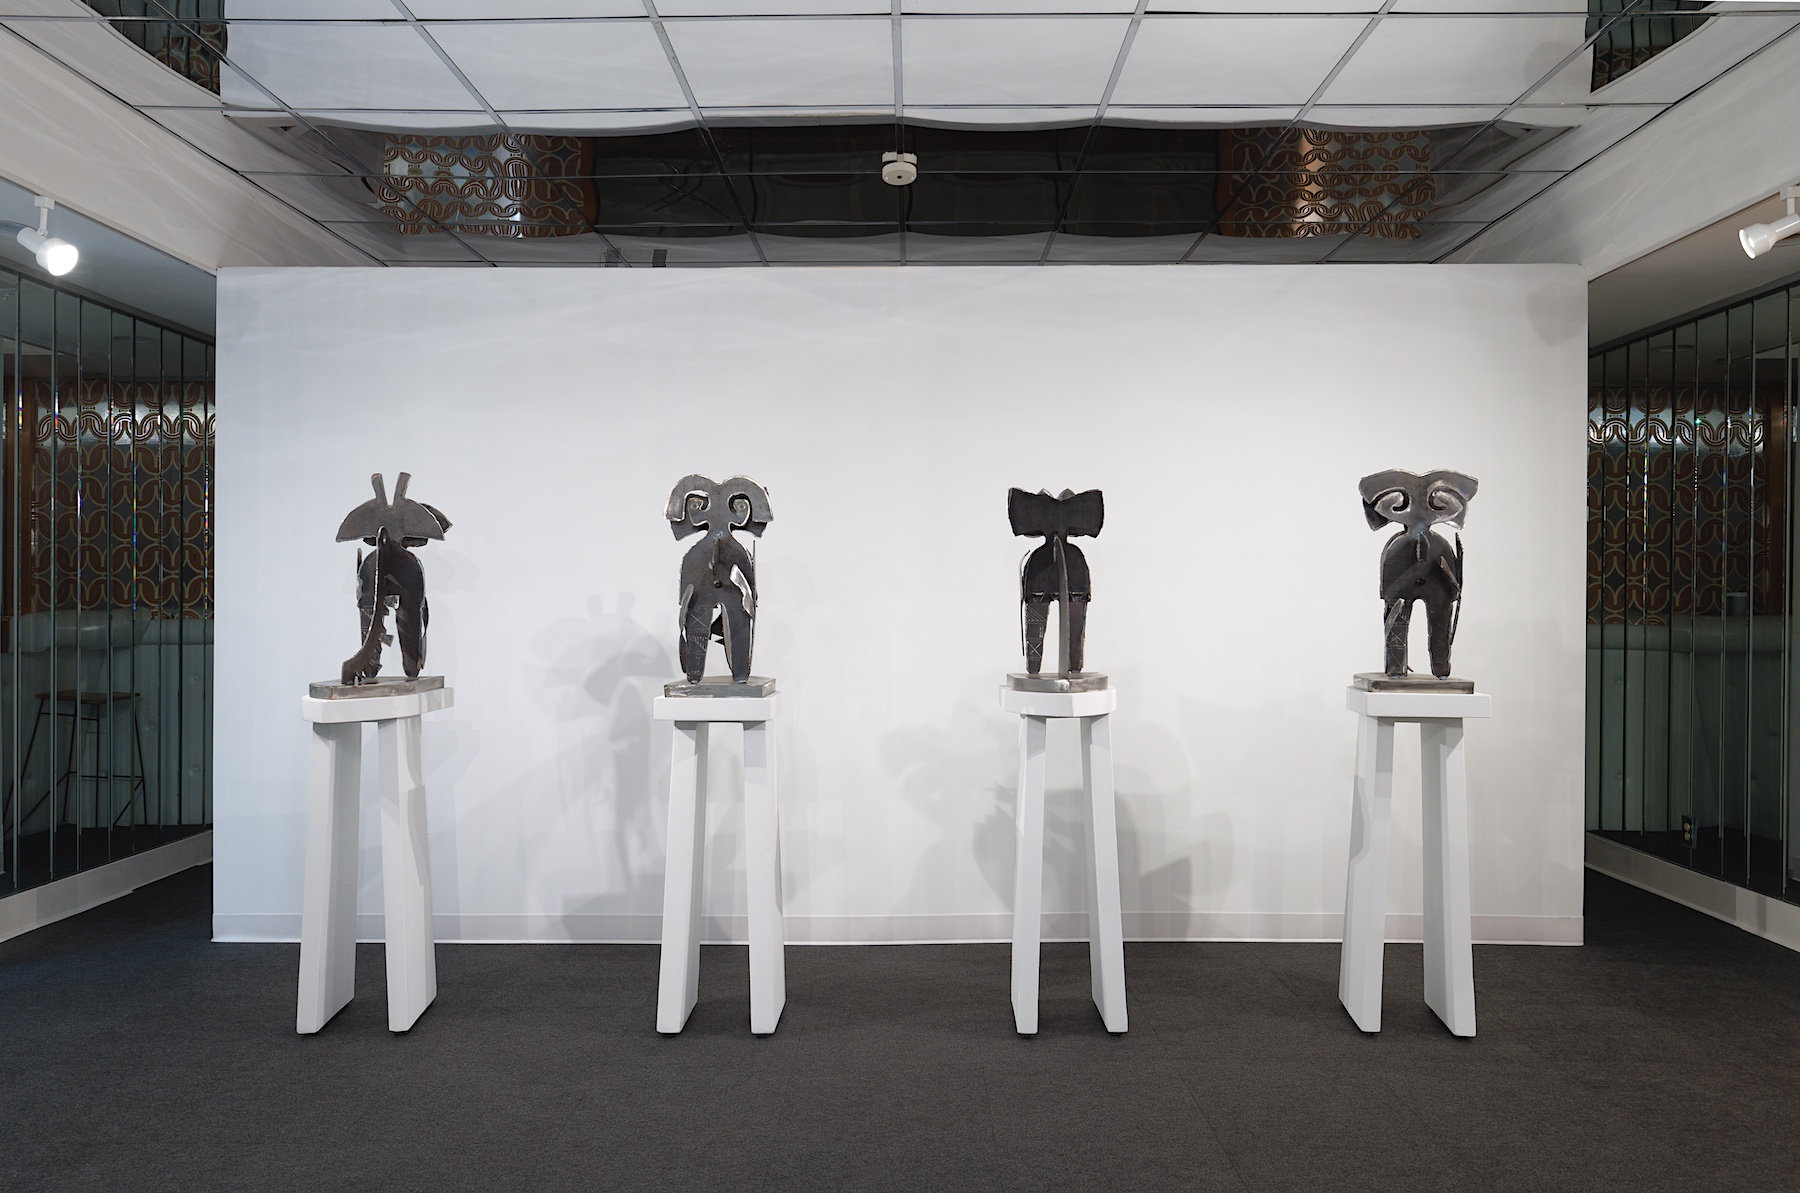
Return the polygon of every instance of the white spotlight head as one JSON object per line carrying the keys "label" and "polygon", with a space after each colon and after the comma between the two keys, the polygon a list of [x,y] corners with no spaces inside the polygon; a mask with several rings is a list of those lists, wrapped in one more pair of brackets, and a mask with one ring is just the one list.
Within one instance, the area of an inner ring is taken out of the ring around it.
{"label": "white spotlight head", "polygon": [[1753,259],[1767,252],[1781,239],[1800,231],[1800,215],[1791,214],[1772,223],[1754,224],[1741,230],[1739,234],[1741,244],[1746,254]]}
{"label": "white spotlight head", "polygon": [[38,231],[30,228],[22,228],[17,235],[18,242],[32,252],[40,267],[53,276],[62,276],[68,274],[78,262],[79,252],[75,246],[59,238],[49,237]]}
{"label": "white spotlight head", "polygon": [[1800,184],[1795,184],[1784,188],[1781,194],[1787,204],[1787,215],[1770,223],[1754,224],[1740,230],[1740,243],[1748,257],[1753,259],[1767,252],[1779,241],[1800,231],[1800,214],[1796,214],[1796,204],[1800,197]]}

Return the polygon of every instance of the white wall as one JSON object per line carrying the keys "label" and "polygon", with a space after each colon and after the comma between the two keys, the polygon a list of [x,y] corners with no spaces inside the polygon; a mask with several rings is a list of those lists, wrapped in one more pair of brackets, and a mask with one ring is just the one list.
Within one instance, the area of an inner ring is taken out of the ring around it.
{"label": "white wall", "polygon": [[[1121,691],[1115,732],[1126,931],[1133,936],[1331,938],[1341,923],[1354,727],[1342,694],[1353,672],[1380,666],[1379,536],[1363,523],[1355,481],[1375,469],[1457,467],[1483,482],[1468,524],[1468,599],[1455,661],[1494,698],[1495,718],[1470,731],[1474,911],[1478,939],[1580,939],[1585,480],[1585,335],[1582,272],[1566,266],[1189,267],[1185,268],[492,271],[228,269],[220,285],[215,934],[228,939],[296,937],[308,734],[296,707],[307,681],[330,677],[356,644],[351,547],[331,538],[373,471],[414,473],[414,495],[445,510],[455,528],[423,553],[434,615],[429,670],[447,674],[458,704],[427,721],[426,758],[440,939],[640,939],[658,935],[669,728],[647,714],[674,665],[677,544],[660,516],[670,485],[686,472],[749,474],[770,488],[775,519],[759,549],[762,602],[755,669],[780,679],[784,876],[790,940],[994,939],[1008,934],[1016,725],[996,707],[1002,673],[1018,668],[1016,566],[1030,543],[1010,536],[1006,487],[1104,488],[1108,523],[1086,549],[1096,577],[1088,657]],[[1048,930],[1083,933],[1072,799],[1078,780],[1072,732],[1052,738]],[[723,934],[742,934],[741,828],[728,762],[716,770],[708,903]],[[1393,930],[1416,937],[1421,882],[1416,797],[1397,799]],[[373,811],[364,818],[364,932],[380,923]],[[1417,765],[1405,730],[1400,792],[1411,793]]]}

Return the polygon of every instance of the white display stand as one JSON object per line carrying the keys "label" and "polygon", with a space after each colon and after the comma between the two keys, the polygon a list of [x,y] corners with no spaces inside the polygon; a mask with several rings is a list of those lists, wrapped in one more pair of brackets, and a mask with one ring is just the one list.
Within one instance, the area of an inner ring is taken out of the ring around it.
{"label": "white display stand", "polygon": [[1467,804],[1463,721],[1489,717],[1491,701],[1487,694],[1401,691],[1379,692],[1348,688],[1347,707],[1360,716],[1340,975],[1340,999],[1359,1028],[1372,1033],[1380,1031],[1395,723],[1414,722],[1420,724],[1424,893],[1424,999],[1455,1036],[1476,1035],[1470,916]]}
{"label": "white display stand", "polygon": [[378,753],[389,1019],[390,1032],[408,1031],[436,996],[436,982],[427,819],[421,749],[422,714],[453,706],[453,690],[439,688],[402,695],[340,699],[301,698],[301,714],[314,725],[303,887],[297,1029],[302,1035],[316,1032],[352,998],[354,990],[359,814],[363,723],[375,721]]}
{"label": "white display stand", "polygon": [[1115,689],[1067,693],[1029,692],[1002,687],[1001,708],[1021,716],[1012,964],[1012,1002],[1018,1034],[1035,1035],[1038,1029],[1039,956],[1040,952],[1047,723],[1051,719],[1079,719],[1084,784],[1091,983],[1093,998],[1108,1032],[1125,1033],[1127,1020],[1110,717],[1116,706]]}
{"label": "white display stand", "polygon": [[653,700],[653,718],[673,722],[667,858],[656,1030],[667,1035],[681,1032],[697,1001],[702,916],[708,740],[711,723],[734,722],[743,725],[743,788],[749,916],[750,1026],[755,1035],[774,1033],[785,1003],[784,936],[781,900],[780,848],[777,813],[775,740],[770,725],[779,710],[779,693],[760,697],[662,696]]}

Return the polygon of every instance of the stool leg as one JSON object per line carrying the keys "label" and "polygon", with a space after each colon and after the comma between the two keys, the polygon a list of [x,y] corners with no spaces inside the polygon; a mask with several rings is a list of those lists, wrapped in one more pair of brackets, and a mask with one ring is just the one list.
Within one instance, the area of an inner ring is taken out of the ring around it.
{"label": "stool leg", "polygon": [[1421,722],[1422,770],[1422,823],[1424,866],[1424,991],[1426,1001],[1455,1036],[1474,1037],[1476,1029],[1470,917],[1466,776],[1461,721]]}
{"label": "stool leg", "polygon": [[744,723],[743,729],[746,854],[749,918],[751,1033],[764,1036],[774,1032],[785,1004],[784,927],[781,899],[781,877],[775,745],[768,721]]}
{"label": "stool leg", "polygon": [[1393,722],[1376,717],[1360,717],[1345,907],[1344,937],[1340,958],[1340,999],[1359,1028],[1366,1032],[1380,1031],[1392,778]]}
{"label": "stool leg", "polygon": [[1087,797],[1087,865],[1091,984],[1094,1001],[1108,1031],[1117,1034],[1127,1032],[1127,1014],[1113,767],[1109,715],[1081,719],[1081,738],[1085,793]]}
{"label": "stool leg", "polygon": [[380,776],[383,886],[390,1032],[401,1032],[410,1029],[437,994],[427,814],[421,750],[421,716],[415,715],[377,722],[378,761]]}
{"label": "stool leg", "polygon": [[657,1020],[657,1031],[666,1034],[680,1033],[697,1002],[704,854],[709,724],[705,722],[676,722],[673,726],[664,895]]}
{"label": "stool leg", "polygon": [[1046,718],[1026,715],[1021,717],[1016,839],[1016,851],[1011,994],[1018,1034],[1034,1036],[1038,1028],[1039,959],[1040,954],[1045,778]]}
{"label": "stool leg", "polygon": [[315,1033],[353,997],[362,726],[360,722],[337,724],[315,723],[313,728],[302,905],[301,945],[296,1029],[299,1034]]}

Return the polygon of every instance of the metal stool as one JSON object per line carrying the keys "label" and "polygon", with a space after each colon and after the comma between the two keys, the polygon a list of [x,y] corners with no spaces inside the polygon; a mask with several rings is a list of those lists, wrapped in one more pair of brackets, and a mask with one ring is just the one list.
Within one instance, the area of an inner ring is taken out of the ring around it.
{"label": "metal stool", "polygon": [[[91,728],[95,752],[95,773],[85,777],[95,783],[95,826],[100,828],[99,797],[102,782],[109,784],[122,776],[130,781],[128,806],[114,816],[109,827],[115,827],[129,813],[132,827],[137,827],[137,796],[141,789],[148,813],[147,768],[145,764],[135,702],[138,694],[130,691],[82,692],[75,689],[60,689],[55,692],[37,692],[37,714],[19,770],[21,776],[28,770],[38,731],[51,700],[55,700],[55,717],[69,716],[73,721],[65,767],[48,791],[28,809],[20,821],[28,819],[61,788],[64,797],[58,801],[59,818],[67,813],[68,797],[83,777],[75,770],[83,725]],[[108,710],[122,704],[130,704],[134,768],[125,775],[99,772],[100,722]],[[0,801],[0,820],[4,820],[11,807],[14,786],[9,782],[4,801]]]}

